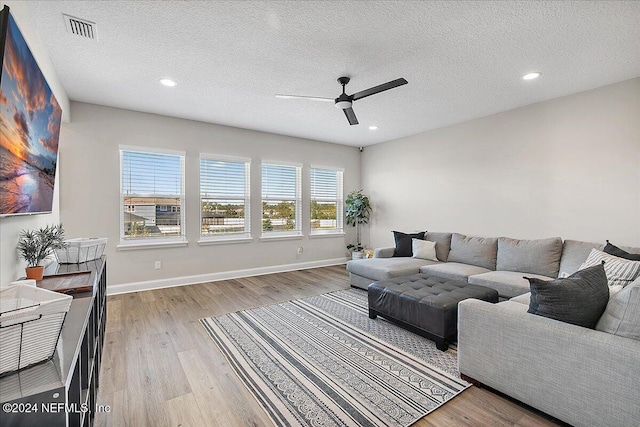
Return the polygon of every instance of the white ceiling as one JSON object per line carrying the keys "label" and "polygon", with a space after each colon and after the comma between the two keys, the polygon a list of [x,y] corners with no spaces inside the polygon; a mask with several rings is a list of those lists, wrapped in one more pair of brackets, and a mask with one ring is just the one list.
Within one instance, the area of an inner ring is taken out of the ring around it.
{"label": "white ceiling", "polygon": [[[207,1],[124,2],[112,1],[29,1],[32,17],[65,89],[73,100],[355,146],[366,146],[612,83],[640,76],[640,1],[541,2],[381,1]],[[346,93],[351,93],[404,76],[410,84],[353,103],[360,125],[350,127],[342,112],[329,103],[273,98],[276,93],[336,97],[341,91],[336,79],[343,75],[352,77]],[[97,22],[98,42],[85,40],[66,32],[62,13]],[[535,69],[544,72],[538,80],[526,82],[520,76]],[[177,87],[169,89],[157,83],[164,76],[179,82]],[[370,124],[380,126],[377,131],[369,131]]]}

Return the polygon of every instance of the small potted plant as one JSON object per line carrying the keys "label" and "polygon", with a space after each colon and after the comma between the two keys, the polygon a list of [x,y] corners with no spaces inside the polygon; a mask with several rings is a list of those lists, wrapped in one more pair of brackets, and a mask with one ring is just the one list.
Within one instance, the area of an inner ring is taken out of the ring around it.
{"label": "small potted plant", "polygon": [[367,224],[369,220],[369,216],[371,212],[371,208],[369,200],[367,196],[362,194],[362,190],[354,190],[348,194],[345,203],[346,206],[345,215],[347,225],[355,226],[356,230],[356,244],[348,244],[346,248],[352,251],[352,259],[362,259],[364,254],[363,251],[364,248],[361,241],[360,225]]}
{"label": "small potted plant", "polygon": [[55,249],[62,249],[66,247],[64,239],[64,230],[62,224],[48,226],[35,230],[22,230],[20,233],[17,248],[20,257],[27,262],[26,275],[28,279],[42,280],[44,271],[44,266],[39,265],[42,261],[54,253]]}

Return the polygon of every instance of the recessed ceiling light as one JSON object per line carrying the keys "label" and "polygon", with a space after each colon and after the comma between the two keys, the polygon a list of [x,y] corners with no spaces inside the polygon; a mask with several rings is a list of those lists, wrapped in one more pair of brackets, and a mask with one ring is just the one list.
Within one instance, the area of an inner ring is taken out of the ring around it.
{"label": "recessed ceiling light", "polygon": [[160,80],[160,83],[165,86],[169,87],[173,87],[177,85],[178,84],[174,81],[173,80],[164,78]]}
{"label": "recessed ceiling light", "polygon": [[379,128],[376,126],[369,126],[369,130],[376,130]]}
{"label": "recessed ceiling light", "polygon": [[532,80],[537,78],[543,73],[539,72],[532,72],[527,74],[526,74],[522,77],[524,81],[525,80]]}

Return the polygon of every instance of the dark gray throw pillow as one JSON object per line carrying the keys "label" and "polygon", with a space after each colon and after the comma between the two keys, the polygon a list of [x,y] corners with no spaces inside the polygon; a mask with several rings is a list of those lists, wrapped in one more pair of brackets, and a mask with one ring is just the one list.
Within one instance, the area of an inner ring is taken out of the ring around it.
{"label": "dark gray throw pillow", "polygon": [[579,271],[568,277],[547,281],[535,278],[523,277],[530,282],[531,297],[528,312],[545,317],[593,329],[606,308],[609,297],[609,291],[606,273],[602,263]]}
{"label": "dark gray throw pillow", "polygon": [[640,254],[632,254],[610,243],[609,240],[606,240],[607,243],[603,250],[605,252],[612,255],[629,260],[636,261],[640,261]]}
{"label": "dark gray throw pillow", "polygon": [[413,257],[412,244],[412,238],[424,240],[425,231],[423,232],[412,234],[408,234],[396,231],[393,231],[394,235],[395,243],[395,247],[393,257]]}

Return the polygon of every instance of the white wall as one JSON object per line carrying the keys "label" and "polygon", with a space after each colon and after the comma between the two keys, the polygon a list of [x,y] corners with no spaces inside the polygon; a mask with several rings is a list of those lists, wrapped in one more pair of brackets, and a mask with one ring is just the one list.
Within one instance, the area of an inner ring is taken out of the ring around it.
{"label": "white wall", "polygon": [[372,202],[371,246],[393,246],[392,230],[409,231],[422,230],[459,232],[474,235],[540,238],[553,236],[599,242],[609,239],[616,244],[640,247],[640,77],[631,80],[365,148],[362,159],[362,183]]}
{"label": "white wall", "polygon": [[[56,224],[59,220],[59,196],[58,173],[56,173],[53,208],[52,214],[0,218],[0,286],[5,286],[11,281],[23,276],[26,263],[18,259],[15,249],[17,243],[20,230],[37,228],[49,224]],[[46,51],[39,38],[30,16],[28,7],[25,3],[14,1],[0,3],[1,9],[5,4],[9,6],[10,10],[53,92],[63,111],[63,121],[69,121],[69,100],[59,80]]]}
{"label": "white wall", "polygon": [[[334,166],[344,168],[344,194],[360,186],[360,154],[357,148],[265,133],[82,103],[71,102],[73,122],[63,125],[60,151],[61,219],[70,237],[108,237],[108,280],[110,285],[115,285],[254,268],[333,260],[346,257],[345,237],[309,239],[308,211],[303,209],[304,238],[300,240],[267,242],[259,240],[261,225],[260,160],[278,160],[303,163],[303,206],[308,206],[308,169],[310,165]],[[122,251],[115,248],[119,241],[119,144],[162,148],[186,151],[186,226],[188,247]],[[252,158],[251,181],[252,225],[255,240],[250,243],[200,246],[196,243],[199,237],[199,152],[247,157]],[[154,270],[155,260],[162,261],[162,270]],[[297,255],[298,246],[304,247],[303,255]]]}

